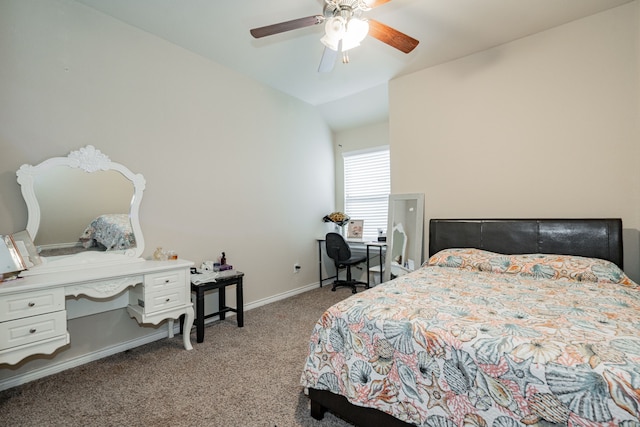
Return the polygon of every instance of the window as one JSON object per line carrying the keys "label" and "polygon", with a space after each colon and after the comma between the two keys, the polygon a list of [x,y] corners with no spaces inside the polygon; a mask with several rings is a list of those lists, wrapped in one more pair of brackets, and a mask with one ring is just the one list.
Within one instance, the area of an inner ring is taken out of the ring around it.
{"label": "window", "polygon": [[381,149],[343,153],[344,165],[344,178],[345,212],[351,219],[364,219],[363,241],[377,241],[378,229],[387,230],[388,201],[390,190],[390,172],[389,149],[385,147]]}

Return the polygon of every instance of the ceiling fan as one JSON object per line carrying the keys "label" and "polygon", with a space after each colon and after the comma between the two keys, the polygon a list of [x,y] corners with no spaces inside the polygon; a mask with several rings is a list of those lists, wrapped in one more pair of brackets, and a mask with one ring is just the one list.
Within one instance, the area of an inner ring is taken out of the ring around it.
{"label": "ceiling fan", "polygon": [[367,34],[405,53],[409,53],[418,45],[419,41],[395,29],[375,20],[362,18],[363,12],[386,3],[392,0],[324,0],[323,14],[310,16],[256,28],[250,30],[251,35],[255,38],[259,38],[324,23],[325,27],[325,34],[320,40],[325,46],[318,72],[328,72],[332,70],[339,52],[342,51],[342,59],[344,63],[349,63],[348,51],[360,44]]}

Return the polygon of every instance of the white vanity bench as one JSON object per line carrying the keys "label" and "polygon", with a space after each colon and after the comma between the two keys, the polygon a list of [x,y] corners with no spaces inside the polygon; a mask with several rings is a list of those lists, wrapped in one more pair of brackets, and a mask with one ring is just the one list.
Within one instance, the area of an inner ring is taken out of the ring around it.
{"label": "white vanity bench", "polygon": [[148,261],[130,262],[119,265],[105,266],[29,276],[2,283],[0,287],[0,363],[14,364],[31,355],[38,354],[50,354],[71,341],[67,328],[66,296],[83,296],[107,301],[125,291],[129,293],[129,304],[127,308],[130,315],[142,324],[157,324],[169,318],[169,337],[173,337],[173,320],[185,315],[185,332],[183,339],[185,349],[192,350],[189,333],[193,324],[194,312],[190,298],[190,272],[191,262],[182,260],[166,261]]}
{"label": "white vanity bench", "polygon": [[[0,364],[15,365],[31,355],[48,355],[69,344],[73,338],[68,332],[67,321],[79,317],[73,314],[70,299],[98,306],[97,313],[126,307],[128,314],[140,324],[157,324],[168,319],[169,337],[173,337],[175,320],[185,316],[183,344],[186,350],[191,350],[190,331],[194,321],[194,312],[191,300],[190,268],[194,263],[184,260],[151,261],[143,259],[144,241],[139,219],[139,210],[146,182],[142,174],[135,174],[121,164],[113,162],[95,147],[88,145],[66,156],[46,159],[37,165],[22,165],[16,173],[28,211],[26,232],[16,233],[16,247],[24,248],[16,257],[21,277],[0,283]],[[88,327],[100,335],[100,323]]]}

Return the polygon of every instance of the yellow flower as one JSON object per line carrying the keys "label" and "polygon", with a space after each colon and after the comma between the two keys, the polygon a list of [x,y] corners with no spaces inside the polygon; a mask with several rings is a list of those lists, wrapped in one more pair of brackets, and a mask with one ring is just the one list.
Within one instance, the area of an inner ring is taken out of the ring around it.
{"label": "yellow flower", "polygon": [[334,212],[330,214],[323,217],[323,222],[332,222],[337,224],[341,226],[345,225],[350,219],[347,215],[341,212]]}

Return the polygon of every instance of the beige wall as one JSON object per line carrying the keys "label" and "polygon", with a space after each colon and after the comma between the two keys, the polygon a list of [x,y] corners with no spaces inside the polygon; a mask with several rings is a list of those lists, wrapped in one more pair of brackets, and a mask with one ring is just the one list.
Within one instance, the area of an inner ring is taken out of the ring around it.
{"label": "beige wall", "polygon": [[625,269],[636,280],[640,279],[638,236],[640,225],[640,177],[639,84],[639,6],[638,1],[482,52],[396,79],[390,83],[390,124],[392,187],[394,193],[420,192],[425,194],[425,219],[442,217],[622,217],[625,230]]}
{"label": "beige wall", "polygon": [[[65,0],[2,0],[0,10],[0,234],[10,233],[26,227],[26,210],[14,173],[23,163],[36,164],[51,156],[63,156],[90,143],[118,162],[145,176],[146,188],[141,207],[141,223],[146,245],[145,256],[150,256],[158,245],[178,252],[180,257],[200,263],[225,251],[230,263],[245,273],[245,303],[250,304],[304,288],[317,282],[316,230],[321,226],[321,218],[335,205],[332,133],[314,108],[223,67],[81,5]],[[55,362],[148,333],[120,310],[70,322],[72,347],[56,355]],[[37,360],[13,370],[0,369],[0,379],[46,365],[46,360]],[[296,261],[303,267],[299,274],[292,273]]]}

